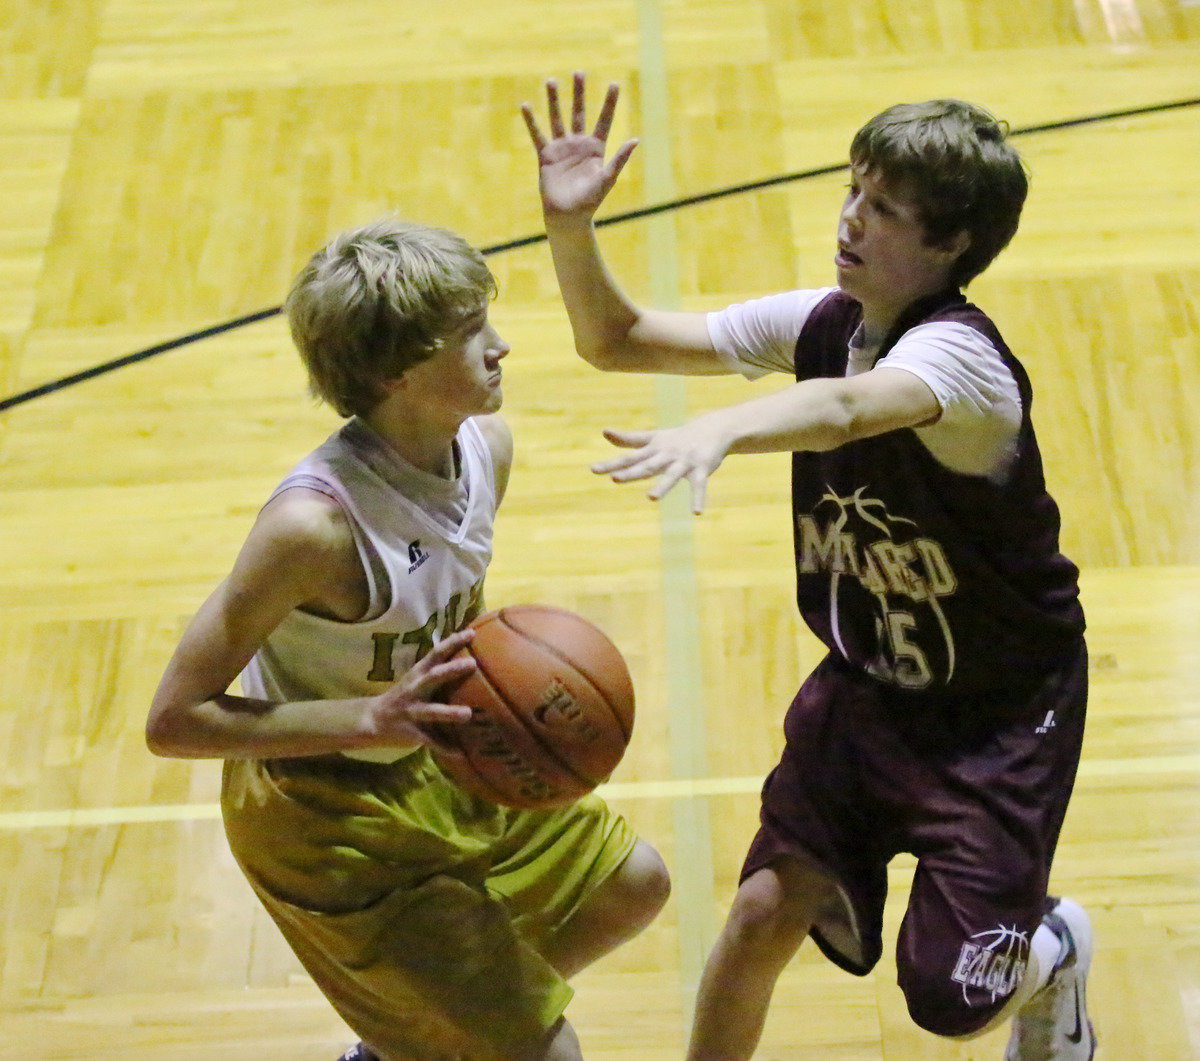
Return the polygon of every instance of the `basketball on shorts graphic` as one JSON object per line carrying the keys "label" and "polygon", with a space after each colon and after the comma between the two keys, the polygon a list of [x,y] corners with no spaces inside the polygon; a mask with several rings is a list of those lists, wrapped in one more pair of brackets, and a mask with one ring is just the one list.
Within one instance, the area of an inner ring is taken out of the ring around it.
{"label": "basketball on shorts graphic", "polygon": [[439,739],[462,754],[462,758],[433,753],[443,771],[462,787],[492,802],[523,809],[572,803],[606,780],[623,756],[631,735],[634,718],[634,689],[624,658],[604,633],[583,617],[559,608],[533,604],[509,606],[474,619],[475,639],[460,651],[474,656],[478,669],[450,691],[447,701],[472,707],[474,716],[468,723],[438,728]]}

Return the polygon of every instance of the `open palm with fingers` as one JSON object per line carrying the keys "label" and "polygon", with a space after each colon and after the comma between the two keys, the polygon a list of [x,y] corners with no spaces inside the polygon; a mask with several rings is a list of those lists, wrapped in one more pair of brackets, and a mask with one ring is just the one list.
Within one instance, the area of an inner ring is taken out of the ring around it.
{"label": "open palm with fingers", "polygon": [[610,443],[629,451],[621,455],[593,465],[592,472],[609,475],[616,483],[657,478],[648,495],[651,500],[659,500],[681,481],[686,481],[689,487],[692,512],[699,514],[705,508],[707,480],[721,464],[728,451],[728,443],[701,418],[675,427],[645,431],[619,431],[605,428],[604,434]]}
{"label": "open palm with fingers", "polygon": [[447,724],[466,724],[473,714],[469,707],[438,702],[436,697],[441,690],[460,681],[477,668],[473,656],[458,653],[473,637],[473,630],[468,628],[452,634],[438,643],[388,690],[371,698],[364,727],[382,746],[404,746],[416,744],[432,744],[445,751],[436,727]]}
{"label": "open palm with fingers", "polygon": [[577,72],[573,78],[570,131],[564,123],[557,80],[546,81],[549,128],[549,138],[541,131],[530,104],[523,104],[521,110],[539,159],[539,183],[544,209],[551,214],[593,214],[610,190],[637,144],[636,140],[628,140],[606,161],[607,142],[619,94],[618,85],[610,84],[595,125],[590,133],[586,131],[585,76]]}

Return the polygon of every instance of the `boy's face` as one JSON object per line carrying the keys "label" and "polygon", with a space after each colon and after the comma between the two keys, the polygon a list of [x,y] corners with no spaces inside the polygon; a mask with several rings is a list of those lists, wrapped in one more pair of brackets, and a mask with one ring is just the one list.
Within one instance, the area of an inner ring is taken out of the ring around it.
{"label": "boy's face", "polygon": [[472,416],[496,412],[502,404],[501,372],[500,361],[509,353],[510,347],[499,335],[488,319],[485,303],[445,337],[444,344],[435,354],[408,369],[401,378],[403,387],[427,409],[438,409],[461,419]]}
{"label": "boy's face", "polygon": [[969,244],[969,236],[963,231],[944,245],[932,246],[926,243],[926,233],[915,204],[900,188],[888,185],[878,172],[854,166],[851,178],[840,215],[835,260],[840,289],[861,303],[868,326],[876,321],[887,327],[915,300],[943,289],[947,285],[954,262]]}

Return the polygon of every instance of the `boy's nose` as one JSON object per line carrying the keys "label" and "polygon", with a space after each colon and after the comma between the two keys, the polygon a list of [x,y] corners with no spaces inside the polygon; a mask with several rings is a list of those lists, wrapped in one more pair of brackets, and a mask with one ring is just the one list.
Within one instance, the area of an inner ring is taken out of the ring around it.
{"label": "boy's nose", "polygon": [[489,340],[487,344],[487,350],[490,355],[498,359],[507,355],[511,349],[509,345],[494,327],[489,324],[490,332]]}

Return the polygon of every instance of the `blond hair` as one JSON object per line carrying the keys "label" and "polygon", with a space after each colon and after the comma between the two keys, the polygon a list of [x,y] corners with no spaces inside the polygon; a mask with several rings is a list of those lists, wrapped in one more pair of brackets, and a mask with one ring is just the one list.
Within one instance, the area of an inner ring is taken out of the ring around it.
{"label": "blond hair", "polygon": [[284,306],[292,336],[307,369],[312,393],[346,416],[367,413],[385,394],[383,383],[398,378],[409,368],[435,354],[444,344],[446,337],[497,293],[495,281],[481,253],[451,231],[387,217],[339,235],[313,256],[294,281]]}

